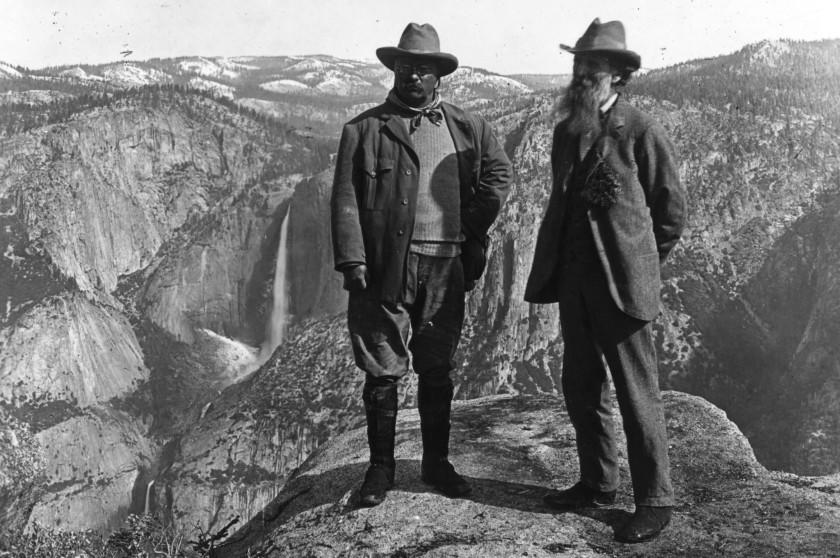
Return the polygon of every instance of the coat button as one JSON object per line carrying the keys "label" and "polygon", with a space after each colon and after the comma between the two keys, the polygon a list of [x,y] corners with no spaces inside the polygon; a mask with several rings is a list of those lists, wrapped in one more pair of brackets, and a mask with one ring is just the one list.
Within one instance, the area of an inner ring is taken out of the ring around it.
{"label": "coat button", "polygon": [[407,175],[411,175],[412,173],[411,169],[408,169],[404,171],[404,174]]}
{"label": "coat button", "polygon": [[408,201],[410,201],[406,198],[405,198],[401,200],[401,204],[404,206],[408,205]]}
{"label": "coat button", "polygon": [[401,229],[397,231],[397,236],[402,236],[404,233],[405,232]]}

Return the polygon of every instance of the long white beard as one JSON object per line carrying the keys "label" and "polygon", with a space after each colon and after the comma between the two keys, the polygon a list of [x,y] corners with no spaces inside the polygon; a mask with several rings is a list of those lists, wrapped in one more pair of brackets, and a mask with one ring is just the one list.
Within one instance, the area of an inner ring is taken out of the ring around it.
{"label": "long white beard", "polygon": [[596,135],[601,133],[600,106],[604,99],[609,97],[611,90],[611,75],[607,73],[601,73],[590,78],[576,79],[570,84],[563,96],[559,99],[555,112],[559,117],[567,119],[567,130],[575,135],[581,135],[588,132]]}

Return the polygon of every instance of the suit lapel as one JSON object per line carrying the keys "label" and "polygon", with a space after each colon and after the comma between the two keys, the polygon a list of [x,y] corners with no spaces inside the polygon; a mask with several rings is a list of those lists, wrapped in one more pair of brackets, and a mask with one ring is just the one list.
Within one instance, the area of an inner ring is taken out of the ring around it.
{"label": "suit lapel", "polygon": [[480,168],[480,161],[477,153],[478,147],[475,132],[472,125],[465,117],[462,112],[455,107],[444,102],[440,105],[457,153],[462,206],[466,204],[474,195],[473,190],[478,184]]}
{"label": "suit lapel", "polygon": [[626,105],[621,95],[620,94],[607,116],[604,126],[604,135],[613,138],[617,140],[624,133],[623,129],[625,125],[625,111]]}
{"label": "suit lapel", "polygon": [[417,155],[412,141],[409,136],[407,128],[401,118],[393,114],[387,113],[382,115],[382,119],[384,123],[381,128],[381,132],[389,136],[394,140],[404,145],[412,156],[417,160]]}
{"label": "suit lapel", "polygon": [[442,103],[441,108],[444,114],[445,120],[453,140],[457,152],[462,152],[470,154],[474,151],[473,139],[474,135],[471,124],[464,118],[450,107],[447,103]]}

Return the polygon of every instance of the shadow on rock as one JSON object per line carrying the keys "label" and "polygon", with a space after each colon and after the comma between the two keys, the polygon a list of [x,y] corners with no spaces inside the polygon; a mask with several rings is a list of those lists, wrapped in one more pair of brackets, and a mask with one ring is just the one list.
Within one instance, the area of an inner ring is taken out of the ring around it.
{"label": "shadow on rock", "polygon": [[[825,480],[813,480],[823,491],[799,486],[802,480],[794,476],[776,479],[758,464],[746,439],[721,411],[702,399],[674,392],[664,392],[673,479],[678,498],[674,520],[661,537],[641,545],[624,545],[614,540],[614,532],[628,517],[634,500],[628,482],[620,488],[616,507],[558,512],[542,503],[547,491],[575,483],[578,473],[573,431],[555,398],[498,396],[455,405],[449,459],[474,488],[470,497],[448,499],[420,480],[421,439],[417,412],[407,411],[398,415],[396,484],[382,504],[371,508],[358,508],[358,493],[367,465],[368,454],[364,428],[348,432],[319,447],[291,478],[278,496],[212,555],[227,558],[298,556],[328,557],[375,556],[477,558],[526,555],[537,558],[561,555],[585,557],[677,556],[750,558],[816,556],[840,556],[840,497]],[[628,481],[626,454],[619,455],[623,480]]]}
{"label": "shadow on rock", "polygon": [[[358,492],[368,463],[355,463],[334,468],[319,474],[305,474],[295,478],[284,488],[283,492],[212,553],[213,557],[237,558],[247,556],[249,550],[259,545],[268,533],[288,519],[319,508],[331,516],[366,509],[359,506]],[[453,505],[470,502],[483,506],[489,506],[533,513],[562,515],[568,513],[595,520],[615,530],[631,514],[621,509],[575,510],[564,512],[553,510],[544,504],[542,498],[548,490],[547,486],[502,481],[494,479],[465,476],[472,488],[471,495],[458,499],[445,499]],[[397,459],[395,484],[382,506],[400,506],[402,500],[410,500],[420,494],[443,496],[433,488],[420,480],[420,460]]]}

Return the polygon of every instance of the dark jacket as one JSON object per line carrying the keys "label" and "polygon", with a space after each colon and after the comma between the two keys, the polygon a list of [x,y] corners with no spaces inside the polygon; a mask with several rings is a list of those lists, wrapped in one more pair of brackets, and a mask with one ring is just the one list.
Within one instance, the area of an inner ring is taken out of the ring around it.
{"label": "dark jacket", "polygon": [[[581,162],[584,172],[575,176],[590,176],[597,165],[606,165],[618,186],[613,203],[607,207],[588,207],[587,214],[599,259],[607,278],[610,294],[617,306],[628,315],[643,320],[651,320],[659,313],[660,265],[680,238],[685,222],[685,193],[678,176],[678,165],[673,146],[660,125],[619,97],[609,114],[602,134],[598,137]],[[564,219],[571,172],[578,157],[579,141],[566,132],[565,121],[555,127],[551,157],[553,178],[552,193],[538,235],[532,268],[526,288],[525,300],[534,303],[551,303],[559,300]]]}
{"label": "dark jacket", "polygon": [[[394,105],[387,102],[359,115],[344,126],[338,152],[331,200],[332,236],[336,270],[358,263],[366,264],[370,274],[370,289],[374,289],[384,301],[397,302],[402,300],[408,251],[415,220],[419,161],[406,127]],[[476,280],[484,267],[472,259],[476,256],[483,257],[480,247],[506,196],[512,175],[510,162],[484,119],[443,102],[441,106],[457,152],[461,203],[461,227],[467,239],[462,248],[466,280]],[[433,125],[426,120],[422,125]]]}

